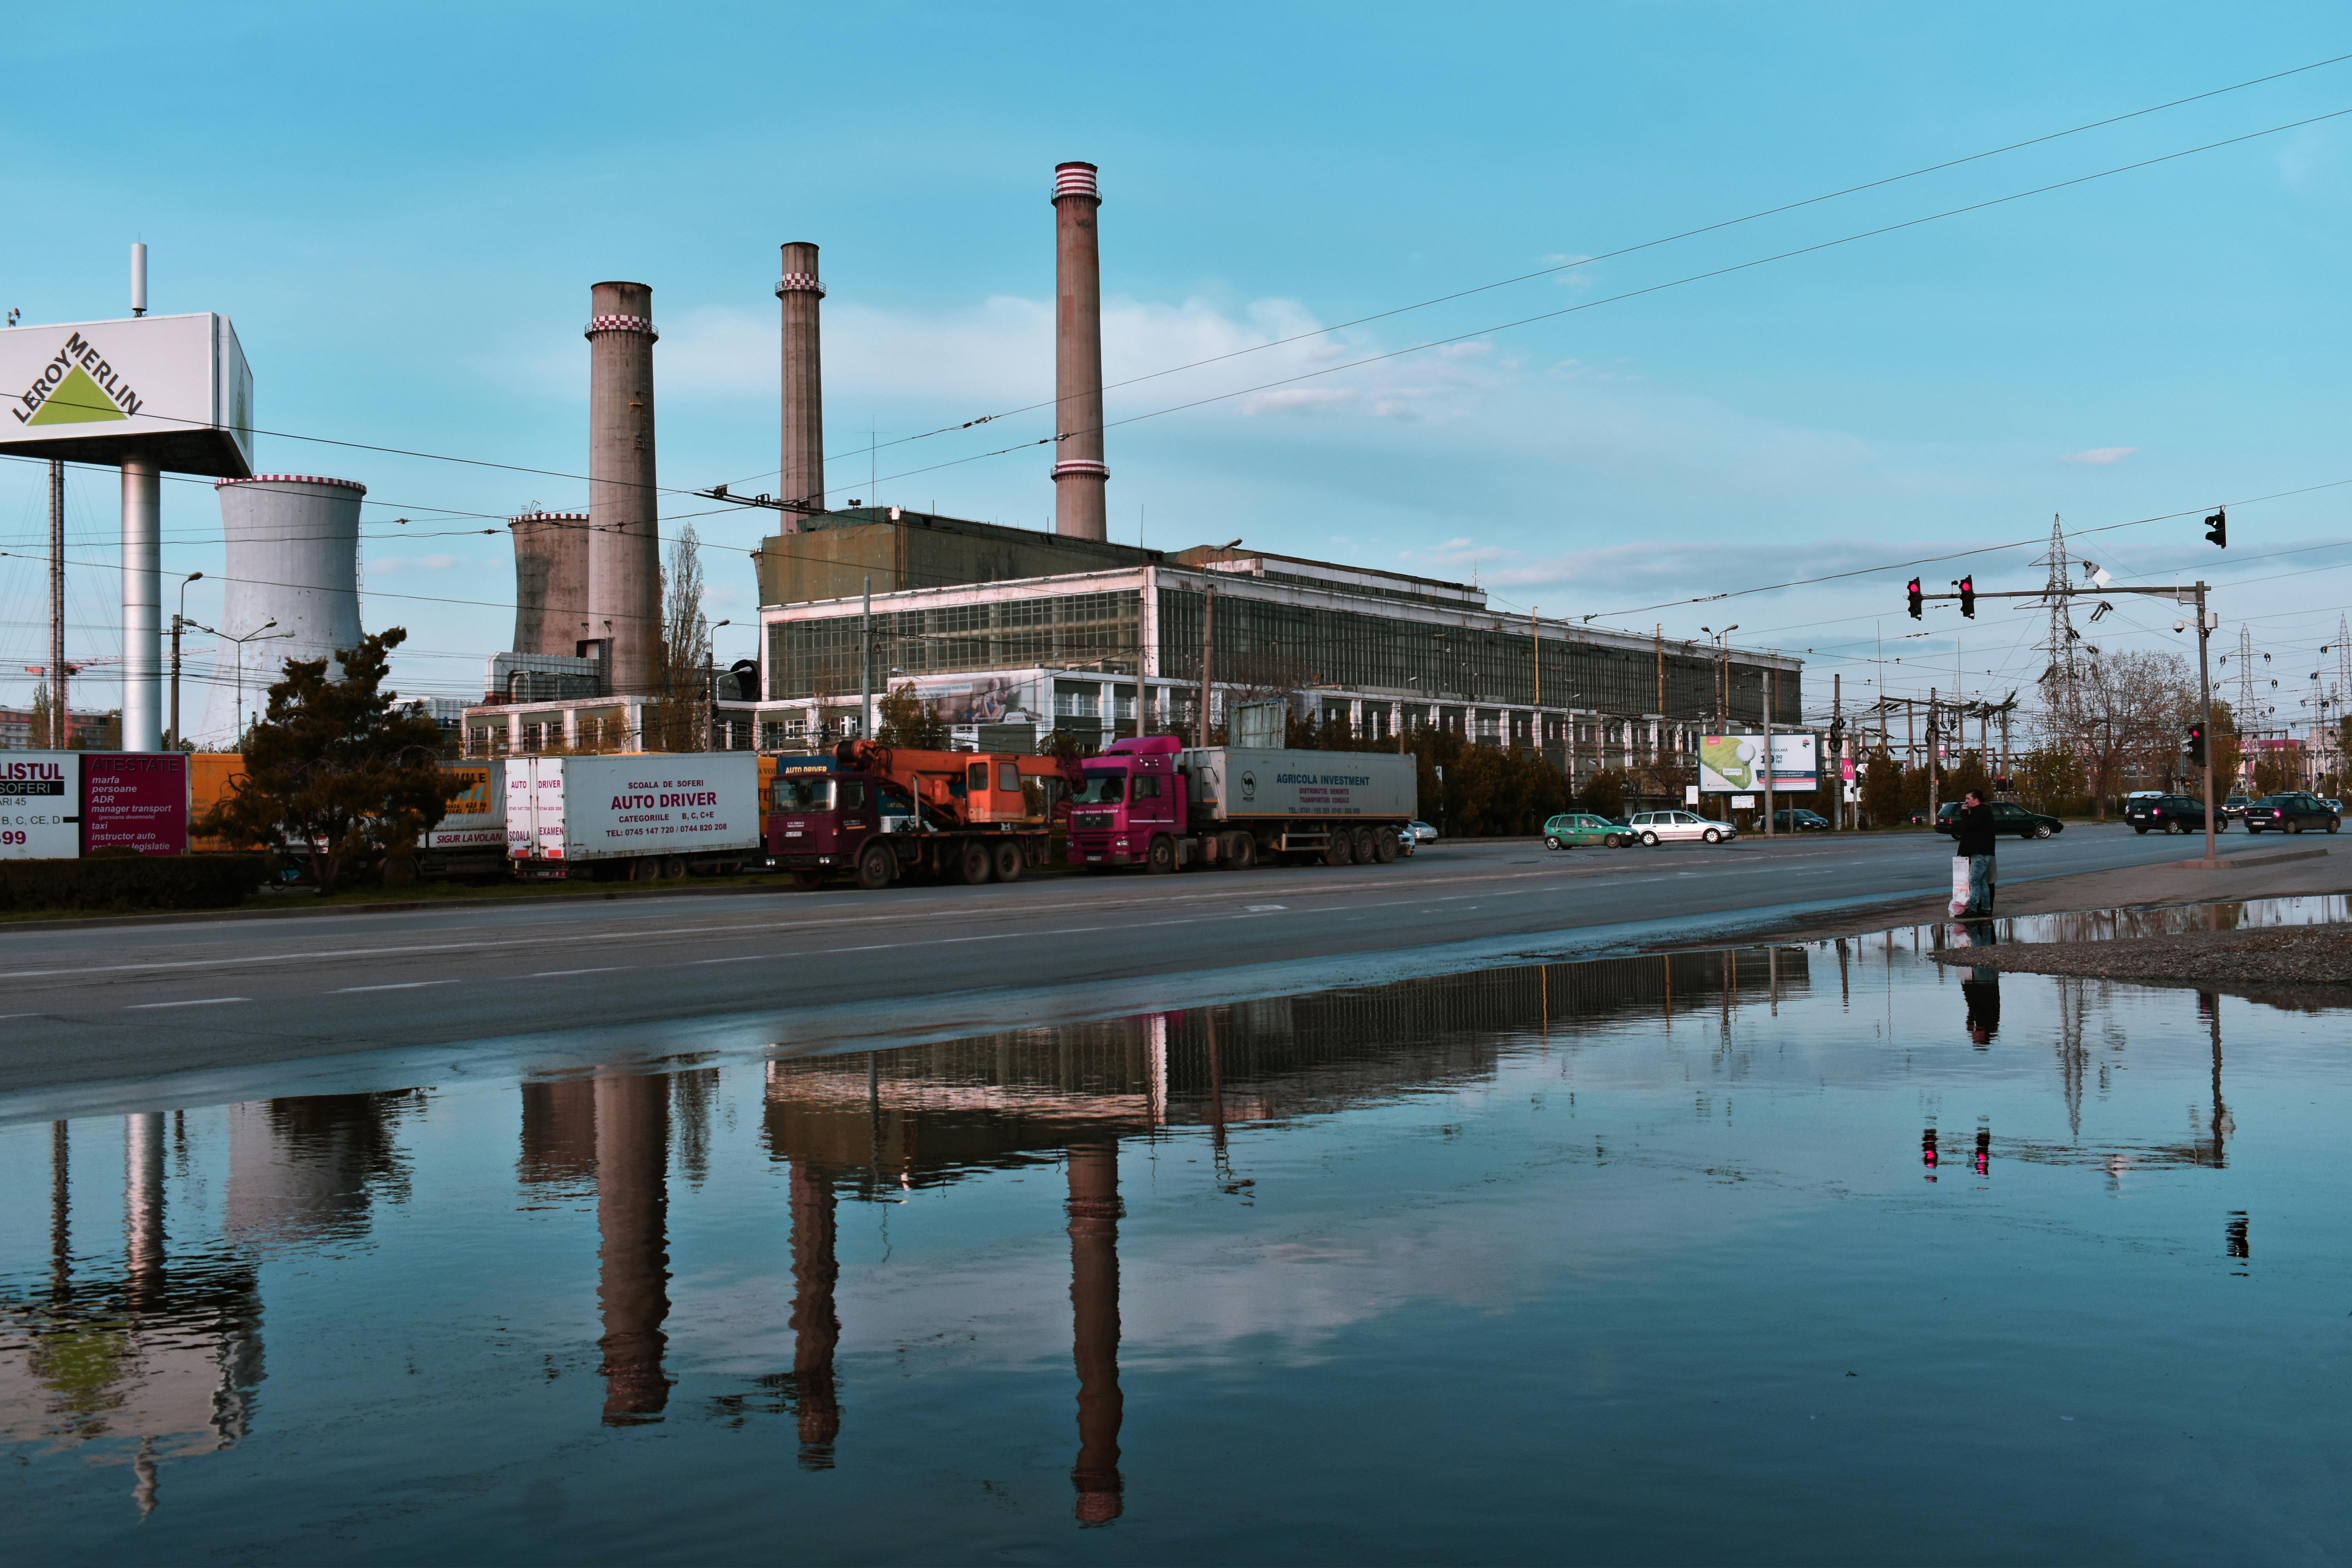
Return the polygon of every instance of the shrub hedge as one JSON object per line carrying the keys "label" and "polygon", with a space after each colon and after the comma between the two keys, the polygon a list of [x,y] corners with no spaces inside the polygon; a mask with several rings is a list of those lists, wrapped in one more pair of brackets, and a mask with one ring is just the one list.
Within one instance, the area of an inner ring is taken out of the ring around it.
{"label": "shrub hedge", "polygon": [[222,908],[238,904],[265,881],[268,859],[262,855],[207,854],[184,857],[99,858],[79,859],[0,861],[0,911],[191,910]]}

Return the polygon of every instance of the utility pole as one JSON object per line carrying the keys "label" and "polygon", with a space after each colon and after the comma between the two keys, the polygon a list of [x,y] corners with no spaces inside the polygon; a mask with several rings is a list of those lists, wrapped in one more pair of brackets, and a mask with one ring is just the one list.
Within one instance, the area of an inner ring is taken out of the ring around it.
{"label": "utility pole", "polygon": [[1842,707],[1842,673],[1833,672],[1832,723],[1832,776],[1831,783],[1832,810],[1832,818],[1833,831],[1843,831],[1844,827],[1843,774],[1844,728]]}
{"label": "utility pole", "polygon": [[704,690],[704,720],[701,750],[717,750],[715,710],[716,688],[715,654],[715,631],[731,625],[731,620],[723,619],[709,628],[712,638],[702,673]]}
{"label": "utility pole", "polygon": [[871,740],[874,733],[874,710],[872,683],[871,607],[871,576],[868,573],[864,578],[860,634],[861,654],[861,700],[860,740]]}
{"label": "utility pole", "polygon": [[62,459],[49,460],[49,637],[48,675],[51,701],[50,733],[47,744],[55,749],[70,749],[71,730],[65,642],[64,464]]}
{"label": "utility pole", "polygon": [[1772,750],[1772,685],[1773,668],[1768,665],[1763,671],[1762,692],[1763,783],[1765,835],[1768,838],[1773,837],[1774,778]]}
{"label": "utility pole", "polygon": [[1928,790],[1927,814],[1931,826],[1936,820],[1939,805],[1938,709],[1937,689],[1931,687],[1926,731],[1927,755]]}
{"label": "utility pole", "polygon": [[2208,659],[2210,633],[2213,629],[2207,610],[2207,584],[2200,579],[2195,585],[2197,625],[2199,636],[2201,724],[2206,740],[2202,775],[2205,824],[2205,868],[2216,868],[2221,865],[2215,847],[2215,810],[2212,765],[2212,728],[2210,721],[2211,700]]}
{"label": "utility pole", "polygon": [[[1201,689],[1195,745],[1202,747],[1208,746],[1210,734],[1213,645],[1213,623],[1216,574],[1203,562],[1204,595]],[[1216,548],[1219,558],[1242,542],[1237,539]]]}

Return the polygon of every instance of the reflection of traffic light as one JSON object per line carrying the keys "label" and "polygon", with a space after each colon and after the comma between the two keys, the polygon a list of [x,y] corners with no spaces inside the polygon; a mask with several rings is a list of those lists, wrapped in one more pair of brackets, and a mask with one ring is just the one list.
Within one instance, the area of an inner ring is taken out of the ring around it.
{"label": "reflection of traffic light", "polygon": [[1922,593],[1921,579],[1915,577],[1909,581],[1906,588],[1909,616],[1915,619],[1922,619]]}
{"label": "reflection of traffic light", "polygon": [[2201,767],[2207,763],[2207,740],[2204,727],[2201,722],[2191,722],[2186,726],[2186,737],[2185,749],[2192,763]]}
{"label": "reflection of traffic light", "polygon": [[1982,1176],[1989,1173],[1990,1139],[1989,1130],[1980,1128],[1977,1132],[1974,1163],[1977,1173]]}
{"label": "reflection of traffic light", "polygon": [[2222,548],[2227,549],[2227,527],[2225,508],[2205,517],[2206,540]]}
{"label": "reflection of traffic light", "polygon": [[1975,595],[1971,574],[1959,580],[1958,585],[1961,613],[1965,618],[1973,618],[1975,614]]}

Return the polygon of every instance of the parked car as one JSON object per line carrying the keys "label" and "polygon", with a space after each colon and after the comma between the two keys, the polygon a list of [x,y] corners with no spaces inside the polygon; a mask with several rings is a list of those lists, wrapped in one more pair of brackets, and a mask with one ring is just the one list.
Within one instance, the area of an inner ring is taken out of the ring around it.
{"label": "parked car", "polygon": [[[2010,802],[1990,802],[1996,834],[2013,834],[2024,838],[2047,838],[2063,830],[2063,823],[2058,818],[2032,811]],[[1958,802],[1946,802],[1939,809],[1935,827],[1940,832],[1957,837],[1957,818],[1961,804]]]}
{"label": "parked car", "polygon": [[[2202,833],[2204,826],[2204,804],[2199,797],[2179,795],[2159,795],[2151,796],[2136,795],[2126,801],[2125,816],[2137,833],[2144,834],[2154,829],[2175,835],[2191,832]],[[2229,818],[2217,811],[2214,825],[2217,832],[2226,830]]]}
{"label": "parked car", "polygon": [[1627,827],[1645,847],[1667,841],[1702,841],[1711,844],[1736,838],[1738,830],[1731,824],[1704,818],[1693,812],[1679,810],[1633,813],[1628,819]]}
{"label": "parked car", "polygon": [[1597,844],[1615,847],[1633,841],[1622,825],[1608,817],[1591,813],[1568,813],[1553,816],[1544,825],[1545,847],[1554,850]]}
{"label": "parked car", "polygon": [[1773,813],[1773,828],[1776,833],[1794,832],[1828,831],[1832,826],[1827,819],[1809,809],[1779,809]]}
{"label": "parked car", "polygon": [[2252,804],[2252,797],[2241,793],[2230,795],[2220,809],[2222,817],[2242,819],[2249,805]]}
{"label": "parked car", "polygon": [[1408,822],[1406,830],[1417,843],[1435,842],[1439,837],[1438,830],[1429,823],[1417,819]]}
{"label": "parked car", "polygon": [[2316,826],[2331,833],[2338,831],[2341,816],[2326,801],[2306,792],[2287,792],[2263,797],[2247,806],[2244,821],[2249,834],[2271,830],[2297,833]]}

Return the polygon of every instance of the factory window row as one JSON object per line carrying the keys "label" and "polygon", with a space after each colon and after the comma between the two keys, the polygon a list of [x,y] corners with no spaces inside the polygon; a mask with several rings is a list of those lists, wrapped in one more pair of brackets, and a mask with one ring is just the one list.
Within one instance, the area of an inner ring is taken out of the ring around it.
{"label": "factory window row", "polygon": [[[1060,667],[1131,663],[1139,638],[1139,593],[1113,591],[997,601],[945,607],[877,613],[872,618],[872,660],[875,687],[925,675],[1037,666]],[[860,616],[856,615],[772,623],[769,628],[768,698],[772,700],[856,693],[862,686]]]}

